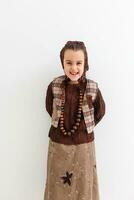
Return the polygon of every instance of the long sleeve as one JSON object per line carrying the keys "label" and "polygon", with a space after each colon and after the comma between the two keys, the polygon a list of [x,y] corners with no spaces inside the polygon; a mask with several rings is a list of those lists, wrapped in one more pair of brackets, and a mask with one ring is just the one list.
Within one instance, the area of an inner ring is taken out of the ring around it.
{"label": "long sleeve", "polygon": [[94,110],[94,116],[95,124],[96,126],[101,119],[102,119],[105,114],[105,103],[100,90],[98,87],[97,95],[95,101],[93,102]]}
{"label": "long sleeve", "polygon": [[48,86],[47,90],[45,104],[46,102],[45,106],[46,104],[46,109],[50,116],[52,116],[53,103],[53,99],[52,86],[52,81]]}

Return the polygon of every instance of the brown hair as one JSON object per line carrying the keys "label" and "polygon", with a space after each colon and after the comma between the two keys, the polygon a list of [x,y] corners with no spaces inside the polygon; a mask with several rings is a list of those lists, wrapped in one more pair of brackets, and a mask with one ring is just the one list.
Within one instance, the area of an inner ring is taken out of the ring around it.
{"label": "brown hair", "polygon": [[84,43],[85,42],[79,41],[67,41],[67,42],[63,48],[61,49],[60,54],[60,58],[63,69],[64,67],[63,61],[64,59],[64,54],[67,49],[71,49],[75,51],[80,50],[82,50],[84,53],[84,74],[87,70],[88,71],[89,68],[88,63],[88,57],[86,47]]}

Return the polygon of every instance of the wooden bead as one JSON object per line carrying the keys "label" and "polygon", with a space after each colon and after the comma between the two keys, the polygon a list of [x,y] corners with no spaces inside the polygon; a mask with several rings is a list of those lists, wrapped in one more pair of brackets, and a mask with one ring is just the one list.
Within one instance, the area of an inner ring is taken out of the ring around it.
{"label": "wooden bead", "polygon": [[76,132],[72,129],[71,132],[72,133]]}
{"label": "wooden bead", "polygon": [[68,133],[69,137],[71,134],[70,130]]}
{"label": "wooden bead", "polygon": [[64,127],[63,124],[60,124],[60,128],[61,130],[65,128]]}
{"label": "wooden bead", "polygon": [[73,130],[74,128],[76,131],[77,127],[78,126],[73,126]]}
{"label": "wooden bead", "polygon": [[59,125],[60,123],[60,128],[61,132],[65,135],[70,135],[75,132],[80,124],[81,118],[80,120],[81,116],[82,108],[83,98],[83,94],[81,89],[80,88],[79,95],[79,102],[78,109],[76,117],[76,123],[74,124],[72,129],[67,132],[64,127],[64,112],[65,98],[66,97],[62,96],[61,107],[61,112],[60,121]]}
{"label": "wooden bead", "polygon": [[61,129],[62,133],[64,133],[66,132],[64,128],[62,131]]}

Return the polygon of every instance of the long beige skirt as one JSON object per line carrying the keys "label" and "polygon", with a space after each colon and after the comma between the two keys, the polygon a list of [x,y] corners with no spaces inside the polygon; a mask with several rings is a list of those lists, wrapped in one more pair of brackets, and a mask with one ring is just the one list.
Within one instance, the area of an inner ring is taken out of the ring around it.
{"label": "long beige skirt", "polygon": [[99,193],[98,182],[97,171],[95,151],[95,145],[94,141],[87,143],[75,145],[67,145],[54,142],[50,139],[49,140],[48,156],[47,165],[47,175],[44,194],[44,200],[99,200]]}

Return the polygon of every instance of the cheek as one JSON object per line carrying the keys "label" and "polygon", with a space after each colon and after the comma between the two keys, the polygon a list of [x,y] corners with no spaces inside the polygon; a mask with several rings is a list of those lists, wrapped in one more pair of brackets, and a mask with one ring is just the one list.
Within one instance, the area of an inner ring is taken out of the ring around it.
{"label": "cheek", "polygon": [[84,66],[83,66],[78,69],[82,72],[84,71]]}
{"label": "cheek", "polygon": [[69,68],[65,67],[64,68],[64,72],[67,73],[69,72]]}

